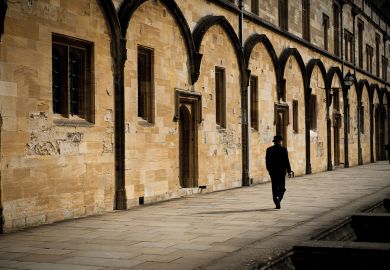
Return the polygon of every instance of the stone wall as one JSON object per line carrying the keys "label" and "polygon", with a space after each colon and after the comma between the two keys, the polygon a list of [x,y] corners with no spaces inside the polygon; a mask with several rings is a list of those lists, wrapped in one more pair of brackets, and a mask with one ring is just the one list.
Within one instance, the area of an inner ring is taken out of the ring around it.
{"label": "stone wall", "polygon": [[[114,208],[115,181],[114,136],[114,103],[113,60],[110,49],[112,36],[99,1],[91,0],[41,1],[9,3],[5,21],[5,29],[0,46],[0,70],[1,160],[0,197],[4,209],[5,229],[9,231],[29,226],[108,211]],[[223,25],[217,24],[209,28],[204,35],[199,51],[202,55],[199,79],[192,85],[189,73],[191,63],[184,37],[166,1],[145,1],[134,13],[129,23],[126,38],[127,59],[125,63],[123,88],[125,100],[125,182],[127,207],[138,205],[142,200],[146,203],[173,198],[196,191],[181,189],[179,182],[179,122],[175,118],[175,90],[180,89],[202,95],[202,120],[197,126],[198,166],[198,185],[207,185],[207,192],[242,186],[242,130],[240,71],[238,59],[232,41]],[[281,102],[290,107],[286,141],[293,169],[298,176],[306,173],[306,143],[304,85],[305,71],[301,71],[298,62],[301,57],[305,66],[312,59],[319,59],[328,72],[333,66],[342,69],[342,64],[319,50],[323,47],[323,13],[330,17],[329,40],[329,52],[333,53],[333,30],[332,1],[311,1],[311,43],[319,48],[308,47],[303,41],[287,37],[245,16],[243,36],[244,43],[254,33],[266,35],[279,58],[287,48],[295,48],[297,53],[288,57],[282,78],[286,79],[286,99]],[[92,42],[94,53],[94,123],[81,123],[52,113],[52,32]],[[249,176],[255,184],[270,180],[265,165],[265,149],[272,144],[272,138],[275,134],[274,107],[278,100],[274,63],[263,44],[257,44],[249,57],[248,69],[258,78],[259,130],[249,130]],[[319,68],[315,67],[309,82],[313,94],[317,96],[317,128],[310,131],[310,155],[312,171],[318,172],[327,170],[327,145],[325,84]],[[144,46],[153,49],[154,123],[148,123],[137,116],[138,89],[137,46]],[[238,14],[211,0],[175,0],[191,31],[207,16],[223,16],[234,31],[231,35],[238,35]],[[364,86],[362,98],[365,119],[364,131],[361,135],[363,163],[370,162],[370,128],[369,95],[373,90],[375,107],[380,103],[378,93],[370,86],[383,85],[381,81],[357,70],[356,80],[367,80],[370,89]],[[215,90],[215,66],[224,68],[226,76],[226,110],[227,126],[224,130],[216,125]],[[353,86],[349,91],[350,115],[349,160],[351,167],[358,164],[357,137],[357,89]],[[301,38],[301,1],[290,0],[289,5],[289,33]],[[340,131],[340,163],[344,165],[344,105],[339,78],[335,75],[331,83],[332,90],[339,91],[341,124]],[[260,1],[260,17],[273,25],[278,26],[278,1]],[[363,17],[365,24],[363,49],[368,42],[374,49],[373,71],[375,75],[375,27]],[[330,108],[331,130],[331,161],[334,165],[334,117],[336,113],[332,104]],[[298,100],[298,132],[293,131],[292,99]],[[344,27],[352,32],[351,11],[348,5],[344,9]],[[123,0],[116,0],[112,2],[118,11]],[[245,1],[246,10],[250,10],[250,1]],[[364,52],[364,69],[366,69],[366,56]],[[345,65],[344,74],[351,68]],[[383,41],[379,54],[383,55]]]}
{"label": "stone wall", "polygon": [[269,176],[265,166],[265,156],[267,147],[272,146],[272,140],[276,130],[274,123],[275,119],[274,112],[274,104],[277,103],[277,94],[275,70],[271,57],[263,44],[257,44],[254,48],[251,55],[249,66],[252,75],[258,77],[258,103],[259,131],[251,128],[249,142],[250,140],[250,177],[253,178],[254,183],[269,181]]}
{"label": "stone wall", "polygon": [[325,82],[323,77],[318,67],[315,67],[312,74],[310,85],[312,89],[312,95],[316,95],[316,117],[317,121],[315,129],[310,130],[310,143],[311,165],[313,173],[327,170],[327,159],[328,155],[327,150],[327,130],[326,99]]}
{"label": "stone wall", "polygon": [[363,87],[362,98],[362,105],[364,108],[364,131],[361,135],[361,139],[362,155],[363,163],[365,164],[370,162],[370,104],[369,99],[368,90],[366,86]]}
{"label": "stone wall", "polygon": [[[168,10],[159,3],[148,1],[142,5],[134,14],[130,22],[127,34],[127,54],[128,60],[125,67],[125,106],[127,131],[126,136],[126,158],[125,162],[126,170],[126,187],[128,206],[138,205],[138,197],[144,197],[146,203],[158,200],[175,197],[179,187],[179,141],[178,122],[173,121],[175,105],[174,96],[176,88],[190,90],[188,74],[188,59],[184,42],[179,29]],[[153,85],[155,98],[154,103],[154,123],[149,123],[138,116],[137,109],[138,100],[137,93],[138,86],[137,77],[137,49],[139,45],[153,49]]]}
{"label": "stone wall", "polygon": [[[114,189],[113,126],[113,91],[112,60],[110,52],[110,38],[101,7],[94,1],[34,1],[32,7],[25,1],[18,3],[9,2],[5,22],[5,30],[0,47],[0,112],[2,116],[1,165],[1,189],[6,231],[81,216],[100,213],[113,208]],[[51,62],[52,32],[93,42],[95,59],[94,67],[95,123],[76,124],[68,119],[52,113]]]}

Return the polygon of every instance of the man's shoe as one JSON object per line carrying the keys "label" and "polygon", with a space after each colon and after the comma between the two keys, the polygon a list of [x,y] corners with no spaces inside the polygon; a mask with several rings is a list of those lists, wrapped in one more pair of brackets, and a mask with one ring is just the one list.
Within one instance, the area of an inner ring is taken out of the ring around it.
{"label": "man's shoe", "polygon": [[279,197],[274,198],[276,199],[275,205],[276,203],[276,209],[281,209],[280,201]]}

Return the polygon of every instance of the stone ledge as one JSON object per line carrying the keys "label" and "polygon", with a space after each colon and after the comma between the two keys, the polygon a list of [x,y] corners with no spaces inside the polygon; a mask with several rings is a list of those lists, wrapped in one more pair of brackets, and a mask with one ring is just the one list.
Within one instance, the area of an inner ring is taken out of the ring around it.
{"label": "stone ledge", "polygon": [[315,269],[319,270],[326,269],[383,269],[383,265],[387,265],[390,254],[390,244],[386,243],[349,242],[339,241],[308,241],[294,247],[292,256],[292,260],[297,270],[308,269]]}

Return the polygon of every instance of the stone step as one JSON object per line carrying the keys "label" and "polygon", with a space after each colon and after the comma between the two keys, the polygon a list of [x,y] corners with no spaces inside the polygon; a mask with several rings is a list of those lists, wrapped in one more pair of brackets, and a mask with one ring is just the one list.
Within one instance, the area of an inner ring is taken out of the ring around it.
{"label": "stone step", "polygon": [[308,241],[293,247],[291,258],[296,270],[309,270],[350,269],[385,269],[382,267],[389,264],[388,258],[390,257],[390,243],[353,242],[337,241]]}
{"label": "stone step", "polygon": [[390,213],[358,213],[351,216],[351,226],[354,230],[358,241],[363,242],[383,242],[390,243]]}
{"label": "stone step", "polygon": [[390,197],[386,198],[384,200],[384,207],[387,211],[388,212],[390,213]]}

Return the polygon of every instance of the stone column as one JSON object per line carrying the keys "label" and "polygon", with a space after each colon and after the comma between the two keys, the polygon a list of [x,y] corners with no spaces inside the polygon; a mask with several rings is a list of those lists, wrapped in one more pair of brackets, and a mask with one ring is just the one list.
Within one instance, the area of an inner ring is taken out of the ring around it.
{"label": "stone column", "polygon": [[346,88],[344,92],[343,90],[343,95],[344,107],[343,105],[344,113],[344,151],[345,157],[344,166],[345,168],[349,168],[349,156],[348,149],[349,145],[348,136],[348,122],[349,118],[348,111],[349,104],[348,95],[348,88]]}
{"label": "stone column", "polygon": [[332,138],[331,137],[331,126],[330,111],[330,107],[332,100],[331,101],[330,89],[326,89],[326,111],[327,131],[327,159],[328,163],[327,167],[328,171],[331,171],[333,167],[332,164],[332,159],[331,142]]}
{"label": "stone column", "polygon": [[312,173],[311,164],[310,149],[311,151],[310,138],[310,98],[312,90],[310,87],[306,86],[307,91],[305,91],[305,131],[306,151],[306,174],[310,174]]}

